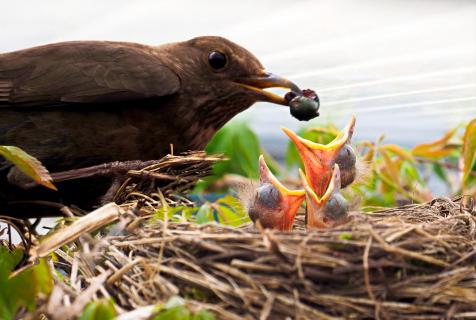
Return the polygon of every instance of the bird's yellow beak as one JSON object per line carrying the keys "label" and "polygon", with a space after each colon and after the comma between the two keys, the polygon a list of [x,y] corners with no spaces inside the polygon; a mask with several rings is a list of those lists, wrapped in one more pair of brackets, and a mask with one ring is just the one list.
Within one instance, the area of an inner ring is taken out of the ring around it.
{"label": "bird's yellow beak", "polygon": [[308,178],[301,169],[299,171],[306,195],[306,215],[307,227],[308,229],[323,228],[334,226],[344,221],[347,213],[347,203],[343,197],[339,193],[341,187],[339,166],[335,164],[333,169],[331,178],[322,197],[315,193]]}
{"label": "bird's yellow beak", "polygon": [[353,134],[355,126],[355,116],[352,117],[348,124],[336,137],[333,141],[326,145],[313,142],[309,140],[300,137],[295,133],[289,129],[283,127],[282,129],[294,143],[303,162],[306,175],[309,180],[311,188],[319,195],[324,195],[331,177],[332,171],[336,156],[344,145],[349,142]]}
{"label": "bird's yellow beak", "polygon": [[[275,214],[276,218],[280,220],[273,223],[277,229],[284,231],[290,231],[292,228],[296,214],[304,199],[305,195],[304,190],[291,190],[282,185],[276,177],[275,177],[266,164],[262,154],[259,158],[260,182],[261,185],[268,183],[274,186],[279,193],[279,203],[275,205],[276,210],[282,210],[282,215]],[[267,201],[267,199],[261,199],[261,201]]]}
{"label": "bird's yellow beak", "polygon": [[240,78],[234,81],[237,84],[257,94],[262,102],[263,101],[270,102],[282,105],[288,105],[288,102],[285,98],[271,92],[262,89],[271,88],[282,88],[289,89],[293,92],[297,94],[301,94],[302,90],[294,83],[287,79],[271,73],[263,72],[263,74],[256,76],[246,77]]}

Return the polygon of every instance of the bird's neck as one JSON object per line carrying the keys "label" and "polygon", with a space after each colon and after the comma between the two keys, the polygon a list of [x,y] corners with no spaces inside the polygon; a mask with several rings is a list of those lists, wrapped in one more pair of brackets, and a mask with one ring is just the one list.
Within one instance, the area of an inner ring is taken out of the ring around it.
{"label": "bird's neck", "polygon": [[191,150],[199,150],[203,149],[217,131],[236,115],[250,107],[254,103],[250,99],[244,98],[239,95],[230,95],[221,99],[217,99],[210,101],[206,97],[196,96],[193,102],[193,106],[188,106],[184,104],[178,104],[182,106],[182,110],[178,111],[177,116],[184,119],[182,128],[183,136],[183,143]]}

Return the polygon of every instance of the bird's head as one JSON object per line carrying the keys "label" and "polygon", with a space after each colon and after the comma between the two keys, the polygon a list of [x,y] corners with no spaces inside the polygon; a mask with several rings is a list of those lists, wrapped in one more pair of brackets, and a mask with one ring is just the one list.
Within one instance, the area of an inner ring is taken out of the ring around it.
{"label": "bird's head", "polygon": [[290,190],[281,184],[268,168],[262,155],[259,159],[260,175],[260,183],[252,200],[248,209],[250,217],[253,221],[259,220],[262,226],[266,228],[277,229],[283,231],[290,231],[293,225],[295,216],[304,199],[305,194],[303,190]]}
{"label": "bird's head", "polygon": [[332,174],[333,166],[337,163],[340,167],[342,187],[345,187],[354,181],[356,173],[356,160],[354,151],[350,145],[350,141],[354,131],[356,118],[353,115],[348,124],[336,137],[333,141],[328,144],[320,144],[300,137],[292,131],[284,127],[283,130],[294,143],[303,162],[306,174],[313,189],[318,195],[322,196],[325,192]]}
{"label": "bird's head", "polygon": [[[183,91],[193,91],[196,96],[197,92],[216,101],[226,99],[239,100],[248,104],[243,109],[258,101],[264,101],[287,106],[288,101],[283,97],[265,90],[267,88],[279,87],[288,89],[298,94],[302,92],[296,84],[286,79],[266,71],[258,59],[246,49],[222,37],[210,36],[205,36],[165,46],[168,52],[168,58],[173,63],[167,63],[179,75]],[[197,95],[197,99],[202,98]]]}
{"label": "bird's head", "polygon": [[308,229],[332,227],[343,223],[347,221],[348,205],[344,197],[340,194],[341,184],[341,173],[338,164],[335,164],[333,168],[331,178],[322,196],[318,195],[311,186],[311,183],[306,175],[305,175],[300,168],[300,173],[306,196],[306,220]]}

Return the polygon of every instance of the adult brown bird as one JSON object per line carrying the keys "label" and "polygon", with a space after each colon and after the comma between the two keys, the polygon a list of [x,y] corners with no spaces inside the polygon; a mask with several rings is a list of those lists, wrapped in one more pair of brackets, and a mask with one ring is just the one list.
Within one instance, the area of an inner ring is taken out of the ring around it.
{"label": "adult brown bird", "polygon": [[[38,158],[52,173],[114,161],[157,159],[168,153],[173,143],[175,152],[202,149],[218,129],[234,116],[260,100],[287,106],[287,100],[262,89],[273,87],[284,87],[300,94],[298,86],[288,80],[267,72],[257,58],[244,48],[224,38],[207,36],[156,47],[133,43],[117,42],[82,41],[58,43],[8,53],[0,54],[0,145],[16,145]],[[6,161],[0,160],[0,210],[15,196],[28,186],[22,176]],[[58,185],[60,192],[56,195],[65,203],[78,201],[80,197],[92,199],[82,181]]]}

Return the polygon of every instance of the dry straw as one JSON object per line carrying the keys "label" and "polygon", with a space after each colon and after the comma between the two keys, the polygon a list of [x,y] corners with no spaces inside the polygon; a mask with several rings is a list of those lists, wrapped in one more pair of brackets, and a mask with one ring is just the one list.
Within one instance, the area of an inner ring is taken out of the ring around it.
{"label": "dry straw", "polygon": [[173,223],[142,217],[129,217],[103,236],[82,237],[80,251],[75,243],[68,248],[76,252],[72,257],[60,248],[56,253],[59,259],[53,266],[66,275],[68,285],[58,284],[49,302],[49,313],[56,317],[65,319],[73,315],[71,310],[80,310],[86,301],[103,297],[113,297],[124,320],[128,318],[128,312],[135,310],[134,318],[144,310],[148,315],[153,310],[150,306],[167,300],[174,295],[185,296],[192,309],[208,308],[222,319],[352,319],[461,319],[476,318],[476,219],[474,208],[462,207],[460,199],[438,198],[429,203],[379,211],[371,214],[353,213],[351,223],[332,229],[308,232],[299,227],[291,233],[280,233],[267,230],[258,230],[252,226],[233,228],[211,224]]}

